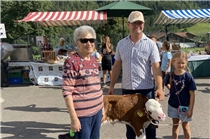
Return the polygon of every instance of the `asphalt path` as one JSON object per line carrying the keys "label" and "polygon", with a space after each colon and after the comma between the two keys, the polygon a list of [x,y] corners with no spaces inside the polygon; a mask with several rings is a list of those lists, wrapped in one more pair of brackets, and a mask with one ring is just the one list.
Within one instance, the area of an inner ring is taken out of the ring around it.
{"label": "asphalt path", "polygon": [[[57,139],[58,135],[66,133],[69,131],[70,121],[61,92],[61,86],[45,86],[23,85],[11,85],[5,88],[1,88],[1,95],[0,99],[1,109],[1,138],[4,139]],[[193,120],[191,123],[192,139],[210,139],[210,77],[204,77],[202,78],[196,78],[195,81],[197,86],[197,90],[195,94],[195,105],[194,109]],[[120,124],[118,123],[113,125],[108,123],[101,126],[101,139],[125,139],[125,128],[124,124]],[[172,121],[168,116],[165,121],[160,123],[160,125],[157,130],[157,139],[171,139]],[[115,94],[121,94],[121,85],[120,80],[116,85]],[[165,100],[161,102],[164,111],[167,115],[167,104],[168,98],[165,98]],[[180,126],[180,134],[179,139],[184,139],[182,129]],[[108,87],[105,87],[104,94],[107,94]]]}

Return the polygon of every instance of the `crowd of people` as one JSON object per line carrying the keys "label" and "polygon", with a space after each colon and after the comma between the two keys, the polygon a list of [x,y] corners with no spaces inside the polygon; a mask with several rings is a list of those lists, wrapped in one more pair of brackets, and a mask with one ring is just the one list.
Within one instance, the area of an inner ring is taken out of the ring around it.
{"label": "crowd of people", "polygon": [[[84,25],[75,29],[74,34],[74,41],[78,49],[72,53],[68,53],[68,49],[64,46],[64,38],[60,38],[60,44],[54,48],[56,49],[58,54],[68,55],[68,56],[64,63],[62,92],[68,112],[71,122],[71,129],[77,139],[100,139],[100,132],[101,120],[103,116],[103,89],[106,85],[107,72],[111,80],[110,81],[108,95],[114,94],[115,85],[122,71],[122,95],[139,93],[151,99],[158,99],[158,101],[163,101],[165,96],[169,96],[168,105],[168,116],[171,117],[174,125],[172,128],[172,138],[177,139],[179,134],[179,122],[182,121],[182,126],[185,139],[190,139],[191,137],[190,124],[189,123],[192,119],[195,96],[196,85],[193,76],[189,73],[187,65],[187,54],[181,51],[178,52],[173,55],[170,51],[170,41],[164,41],[161,46],[157,44],[157,40],[155,36],[146,36],[143,31],[145,22],[143,14],[138,11],[134,11],[129,14],[127,25],[130,32],[128,36],[120,40],[117,44],[115,53],[114,48],[108,35],[103,36],[103,43],[100,50],[98,51],[95,46],[96,36],[96,31],[90,26]],[[146,129],[146,139],[156,139],[156,128],[150,124]],[[127,125],[126,124],[126,135],[127,139],[136,139],[136,134],[131,126]],[[47,42],[47,38],[45,36],[41,50],[52,50],[52,46]],[[99,60],[102,64],[103,76],[102,84],[100,78],[98,64]],[[164,85],[169,91],[168,95],[164,93]],[[65,138],[65,136],[69,136],[69,133],[64,135],[60,135],[59,139]],[[111,55],[115,54],[114,58],[115,62],[113,64]],[[208,53],[209,49],[206,47],[205,49]],[[184,107],[186,111],[182,111]],[[210,46],[210,41],[207,45]]]}

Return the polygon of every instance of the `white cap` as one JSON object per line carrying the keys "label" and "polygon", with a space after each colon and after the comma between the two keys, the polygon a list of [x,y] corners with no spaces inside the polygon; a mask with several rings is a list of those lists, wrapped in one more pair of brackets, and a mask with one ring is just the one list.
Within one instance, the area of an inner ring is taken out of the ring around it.
{"label": "white cap", "polygon": [[128,18],[128,22],[131,22],[132,23],[136,21],[140,21],[144,22],[144,17],[142,13],[143,12],[136,11],[132,11],[134,12],[131,12]]}

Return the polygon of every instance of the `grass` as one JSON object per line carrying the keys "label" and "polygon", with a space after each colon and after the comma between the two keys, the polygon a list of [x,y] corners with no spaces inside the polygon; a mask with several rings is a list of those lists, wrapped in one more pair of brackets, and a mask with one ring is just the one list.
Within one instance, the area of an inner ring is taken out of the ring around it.
{"label": "grass", "polygon": [[189,53],[191,51],[194,53],[198,53],[198,51],[204,51],[204,48],[202,47],[193,47],[195,48],[190,48],[180,49],[182,50],[186,53]]}
{"label": "grass", "polygon": [[188,32],[192,33],[198,36],[205,35],[209,32],[210,32],[210,23],[199,23],[195,24],[195,25],[185,29],[187,29],[187,33]]}

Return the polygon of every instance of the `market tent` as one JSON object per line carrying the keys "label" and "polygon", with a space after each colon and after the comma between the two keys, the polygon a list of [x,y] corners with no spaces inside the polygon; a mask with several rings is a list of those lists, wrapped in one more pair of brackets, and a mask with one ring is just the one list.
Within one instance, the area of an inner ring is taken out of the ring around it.
{"label": "market tent", "polygon": [[165,24],[166,40],[169,41],[168,32],[168,25],[173,24],[179,24],[196,23],[210,23],[210,9],[192,9],[190,10],[165,10],[161,11],[161,12],[158,18],[155,22],[155,24]]}
{"label": "market tent", "polygon": [[106,11],[109,18],[110,17],[125,17],[127,18],[132,11],[140,11],[145,15],[150,15],[154,14],[154,12],[151,8],[143,6],[139,4],[131,2],[125,1],[116,1],[118,2],[114,2],[104,6],[97,9],[95,10],[98,11]]}
{"label": "market tent", "polygon": [[194,23],[199,23],[210,22],[210,9],[193,9],[191,10],[165,10],[161,11],[161,12],[158,18],[155,22],[155,24],[166,24],[164,25],[173,24],[177,24]]}
{"label": "market tent", "polygon": [[123,33],[123,38],[124,36],[124,17],[126,17],[127,18],[132,11],[140,11],[145,15],[143,16],[147,15],[151,15],[155,13],[152,9],[138,4],[131,2],[125,1],[119,0],[121,1],[114,2],[104,6],[97,9],[95,10],[98,11],[102,11],[107,12],[107,16],[110,17],[122,17]]}
{"label": "market tent", "polygon": [[20,20],[15,20],[15,22],[37,22],[42,25],[45,26],[67,26],[78,25],[82,25],[87,24],[85,25],[99,24],[103,24],[107,22],[107,16],[106,12],[102,11],[61,11],[57,12],[31,12],[24,18]]}

